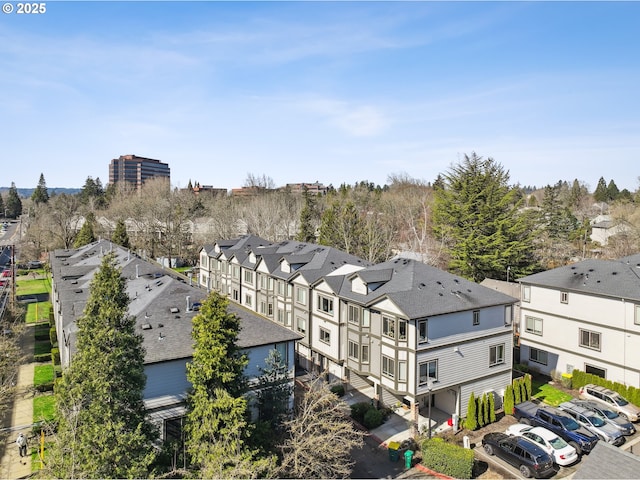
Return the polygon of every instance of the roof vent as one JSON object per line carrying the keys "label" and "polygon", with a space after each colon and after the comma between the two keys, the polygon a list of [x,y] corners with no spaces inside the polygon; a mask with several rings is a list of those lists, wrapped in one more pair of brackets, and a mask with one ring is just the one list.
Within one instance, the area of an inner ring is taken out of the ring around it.
{"label": "roof vent", "polygon": [[164,325],[162,323],[158,323],[158,328],[163,328]]}
{"label": "roof vent", "polygon": [[618,272],[614,271],[613,270],[612,275],[617,275],[617,273]]}
{"label": "roof vent", "polygon": [[177,307],[171,307],[170,310],[170,312],[174,314],[179,313],[179,308]]}
{"label": "roof vent", "polygon": [[152,328],[151,324],[147,323],[145,323],[141,325],[141,327],[143,330],[147,330],[152,329]]}
{"label": "roof vent", "polygon": [[83,292],[83,290],[81,289],[76,289],[74,292],[74,293],[79,294]]}

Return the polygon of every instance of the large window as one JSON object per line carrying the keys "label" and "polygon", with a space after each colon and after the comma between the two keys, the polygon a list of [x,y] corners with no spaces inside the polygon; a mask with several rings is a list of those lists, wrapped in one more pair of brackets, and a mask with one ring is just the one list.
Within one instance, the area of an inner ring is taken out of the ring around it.
{"label": "large window", "polygon": [[360,347],[358,343],[349,340],[348,345],[348,357],[356,360],[359,360]]}
{"label": "large window", "polygon": [[366,364],[370,363],[369,362],[369,345],[363,345],[365,344],[361,345],[361,363]]}
{"label": "large window", "polygon": [[606,370],[598,367],[592,366],[594,365],[585,364],[585,373],[592,374],[598,376],[602,378],[606,378]]}
{"label": "large window", "polygon": [[494,366],[499,364],[503,364],[505,361],[504,355],[505,351],[505,344],[497,344],[499,345],[494,345],[490,347],[490,366]]}
{"label": "large window", "polygon": [[318,310],[319,310],[332,316],[333,314],[333,299],[326,297],[322,295],[318,295]]}
{"label": "large window", "polygon": [[513,310],[512,305],[508,305],[506,306],[505,307],[505,325],[512,325],[513,319]]}
{"label": "large window", "polygon": [[305,289],[300,287],[296,287],[296,302],[300,304],[306,305],[306,291]]}
{"label": "large window", "polygon": [[361,308],[358,306],[353,305],[349,305],[348,308],[348,322],[353,324],[355,325],[359,325],[360,323],[360,314]]}
{"label": "large window", "polygon": [[543,320],[539,318],[529,316],[525,316],[525,328],[526,332],[531,333],[537,335],[543,335]]}
{"label": "large window", "polygon": [[591,349],[601,351],[600,333],[582,329],[580,329],[579,334],[580,342],[580,346]]}
{"label": "large window", "polygon": [[277,321],[282,324],[283,322],[284,324],[284,313],[285,313],[283,309],[278,309],[277,314]]}
{"label": "large window", "polygon": [[284,281],[279,281],[281,280],[277,281],[278,289],[278,295],[281,296],[285,296],[285,285],[286,285]]}
{"label": "large window", "polygon": [[401,340],[406,340],[407,338],[407,324],[406,320],[403,320],[399,319],[398,322],[398,339]]}
{"label": "large window", "polygon": [[544,365],[548,365],[548,354],[545,350],[541,350],[531,347],[529,351],[529,360]]}
{"label": "large window", "polygon": [[395,319],[394,319],[390,317],[384,316],[383,315],[382,320],[383,326],[382,324],[383,329],[382,333],[386,336],[391,338],[395,338]]}
{"label": "large window", "polygon": [[423,320],[418,322],[418,340],[421,344],[428,341],[428,320]]}
{"label": "large window", "polygon": [[251,294],[246,293],[245,295],[244,304],[247,306],[252,307],[252,302],[253,298]]}
{"label": "large window", "polygon": [[522,301],[525,302],[530,302],[531,300],[531,287],[528,285],[524,285],[522,288]]}
{"label": "large window", "polygon": [[244,270],[244,282],[248,284],[253,284],[253,272],[249,270]]}
{"label": "large window", "polygon": [[232,265],[232,278],[237,279],[239,279],[240,271],[240,269],[238,265]]}
{"label": "large window", "polygon": [[390,378],[394,378],[395,376],[395,360],[389,357],[383,355],[382,358],[382,374]]}
{"label": "large window", "polygon": [[419,386],[423,386],[427,385],[431,382],[437,381],[438,375],[438,360],[431,360],[419,364]]}
{"label": "large window", "polygon": [[330,332],[327,330],[323,328],[321,328],[319,329],[320,333],[320,341],[326,344],[330,344]]}
{"label": "large window", "polygon": [[399,361],[398,364],[398,381],[402,382],[406,382],[407,380],[407,362],[405,361]]}

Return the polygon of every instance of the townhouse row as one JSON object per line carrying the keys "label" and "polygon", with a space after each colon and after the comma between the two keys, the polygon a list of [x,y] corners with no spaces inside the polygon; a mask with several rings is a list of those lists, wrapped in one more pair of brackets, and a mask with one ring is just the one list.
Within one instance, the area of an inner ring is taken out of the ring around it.
{"label": "townhouse row", "polygon": [[499,407],[506,386],[511,382],[512,368],[514,298],[414,260],[399,257],[376,265],[330,247],[296,241],[270,242],[252,234],[203,246],[199,255],[199,284],[209,290],[215,290],[227,296],[232,301],[301,336],[295,347],[295,358],[298,365],[308,370],[325,373],[329,379],[363,391],[382,404],[389,406],[404,405],[411,408],[416,422],[421,408],[432,406],[452,416],[465,416],[470,394],[493,393]]}

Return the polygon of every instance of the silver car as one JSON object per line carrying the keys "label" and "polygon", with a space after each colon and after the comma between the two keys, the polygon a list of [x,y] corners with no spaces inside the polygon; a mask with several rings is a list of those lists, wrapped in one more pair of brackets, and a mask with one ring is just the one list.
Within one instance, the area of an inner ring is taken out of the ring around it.
{"label": "silver car", "polygon": [[570,402],[563,402],[558,406],[561,410],[575,420],[579,424],[593,433],[606,442],[616,446],[622,445],[626,440],[619,429],[613,426],[608,423],[594,411],[585,408],[574,404]]}
{"label": "silver car", "polygon": [[600,402],[604,404],[632,422],[637,422],[640,418],[640,408],[632,404],[619,394],[618,393],[604,387],[591,384],[587,384],[579,388],[579,395],[581,399]]}
{"label": "silver car", "polygon": [[570,402],[591,410],[598,414],[607,422],[619,429],[623,435],[628,436],[636,434],[636,430],[633,424],[613,410],[606,406],[598,402],[585,400],[572,400]]}

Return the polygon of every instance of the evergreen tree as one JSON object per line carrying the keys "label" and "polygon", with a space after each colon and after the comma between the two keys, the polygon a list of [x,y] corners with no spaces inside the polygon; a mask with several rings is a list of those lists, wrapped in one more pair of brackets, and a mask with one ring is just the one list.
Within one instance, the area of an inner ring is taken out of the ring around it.
{"label": "evergreen tree", "polygon": [[[192,335],[195,341],[193,359],[187,366],[187,377],[193,388],[188,399],[188,410],[186,426],[186,446],[195,467],[203,477],[212,472],[223,473],[226,477],[238,468],[238,463],[252,462],[256,454],[246,447],[248,424],[247,417],[246,380],[243,375],[248,359],[237,345],[240,321],[237,316],[227,311],[228,299],[213,291],[202,305],[198,314],[193,318]],[[228,455],[229,450],[235,452],[234,456]]]}
{"label": "evergreen tree", "polygon": [[617,200],[620,193],[620,192],[617,186],[613,180],[610,180],[606,190],[606,195],[607,201],[613,201]]}
{"label": "evergreen tree", "polygon": [[310,194],[306,186],[303,187],[303,195],[304,205],[300,214],[300,227],[296,239],[302,242],[314,243],[316,240],[316,232],[315,223],[317,216],[317,209],[315,195]]}
{"label": "evergreen tree", "polygon": [[126,249],[130,248],[130,243],[126,228],[125,222],[121,219],[118,219],[111,240],[116,244],[121,246]]}
{"label": "evergreen tree", "polygon": [[353,202],[349,200],[342,202],[335,200],[327,210],[323,214],[321,220],[320,233],[318,241],[319,244],[329,246],[353,255],[358,255],[360,250],[360,243],[362,239],[363,226],[356,208]]}
{"label": "evergreen tree", "polygon": [[472,392],[469,399],[468,404],[467,416],[465,422],[465,427],[470,430],[475,430],[478,428],[477,407],[477,401],[475,396],[473,392]]}
{"label": "evergreen tree", "polygon": [[593,195],[595,201],[600,202],[605,202],[608,200],[607,193],[607,185],[605,179],[601,176],[597,185]]}
{"label": "evergreen tree", "polygon": [[80,202],[85,205],[92,204],[93,207],[98,208],[103,208],[107,204],[105,191],[99,178],[94,179],[88,176],[79,194]]}
{"label": "evergreen tree", "polygon": [[20,199],[14,182],[12,182],[7,196],[5,200],[5,209],[7,218],[15,219],[22,214],[22,203]]}
{"label": "evergreen tree", "polygon": [[561,181],[554,186],[546,186],[544,190],[544,196],[542,204],[542,219],[544,223],[546,231],[551,239],[560,239],[567,240],[579,227],[579,223],[568,207],[563,204],[560,198],[562,187]]}
{"label": "evergreen tree", "polygon": [[531,273],[536,268],[532,253],[536,233],[531,214],[519,212],[523,199],[517,200],[519,190],[508,185],[509,175],[500,164],[490,158],[484,159],[474,153],[470,156],[465,155],[464,161],[451,169],[445,176],[445,187],[434,189],[435,201],[433,212],[434,232],[437,238],[444,242],[450,256],[450,268],[454,272],[478,282],[487,277],[498,279],[506,278],[507,266],[517,276]]}
{"label": "evergreen tree", "polygon": [[491,392],[488,396],[488,405],[489,419],[489,423],[493,423],[496,422],[495,400],[493,392]]}
{"label": "evergreen tree", "polygon": [[483,421],[484,425],[488,425],[490,422],[489,417],[490,419],[489,404],[489,397],[492,394],[488,395],[484,392],[482,397],[483,409]]}
{"label": "evergreen tree", "polygon": [[81,228],[76,237],[74,244],[74,248],[79,248],[83,246],[87,245],[95,241],[96,239],[93,228],[93,224],[95,221],[95,217],[93,213],[89,213],[85,216],[85,220]]}
{"label": "evergreen tree", "polygon": [[524,400],[524,401],[528,401],[531,400],[532,394],[532,378],[531,374],[526,374],[524,378],[525,391]]}
{"label": "evergreen tree", "polygon": [[0,195],[0,216],[5,217],[5,207],[3,198],[1,194]]}
{"label": "evergreen tree", "polygon": [[476,397],[477,409],[477,414],[476,412],[478,427],[481,428],[485,426],[485,413],[484,411],[486,396],[483,392],[482,396]]}
{"label": "evergreen tree", "polygon": [[506,386],[503,402],[503,407],[504,413],[509,415],[513,414],[514,402],[514,397],[513,388],[511,384]]}
{"label": "evergreen tree", "polygon": [[522,398],[521,379],[515,379],[512,383],[513,394],[514,396],[514,401],[516,405],[522,402]]}
{"label": "evergreen tree", "polygon": [[48,473],[58,478],[137,478],[149,476],[149,467],[154,459],[154,443],[158,433],[146,422],[143,395],[146,382],[142,337],[135,332],[135,317],[127,315],[129,299],[126,293],[125,280],[116,264],[115,254],[109,253],[103,257],[102,264],[91,282],[89,298],[82,316],[78,319],[77,350],[70,365],[64,372],[56,389],[56,407],[59,423],[54,443],[50,449],[47,464]]}
{"label": "evergreen tree", "polygon": [[48,202],[49,196],[44,176],[41,172],[38,184],[36,188],[33,192],[31,198],[36,205]]}

